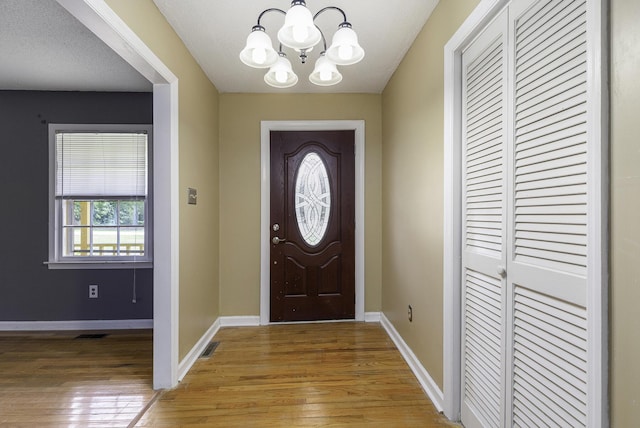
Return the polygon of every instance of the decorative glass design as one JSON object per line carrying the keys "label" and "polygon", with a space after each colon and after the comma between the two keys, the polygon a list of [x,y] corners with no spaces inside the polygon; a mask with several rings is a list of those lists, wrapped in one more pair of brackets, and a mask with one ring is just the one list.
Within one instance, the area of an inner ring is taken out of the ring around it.
{"label": "decorative glass design", "polygon": [[328,225],[331,205],[330,185],[327,170],[322,160],[316,152],[310,152],[303,159],[297,173],[295,188],[295,210],[298,227],[302,237],[311,247],[319,244],[325,234]]}

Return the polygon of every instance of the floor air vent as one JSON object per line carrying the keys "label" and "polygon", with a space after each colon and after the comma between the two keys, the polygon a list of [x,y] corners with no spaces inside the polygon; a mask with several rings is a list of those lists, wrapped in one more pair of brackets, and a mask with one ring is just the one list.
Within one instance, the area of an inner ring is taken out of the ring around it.
{"label": "floor air vent", "polygon": [[219,344],[219,342],[210,342],[200,356],[200,358],[207,358],[211,357],[211,356]]}
{"label": "floor air vent", "polygon": [[108,335],[103,333],[101,334],[81,334],[75,337],[75,339],[101,339],[107,336]]}

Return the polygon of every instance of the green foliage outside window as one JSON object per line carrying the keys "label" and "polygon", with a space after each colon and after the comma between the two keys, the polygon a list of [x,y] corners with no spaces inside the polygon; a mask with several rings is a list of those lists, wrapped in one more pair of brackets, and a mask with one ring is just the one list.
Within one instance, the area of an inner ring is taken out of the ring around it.
{"label": "green foliage outside window", "polygon": [[[95,200],[93,203],[93,225],[98,226],[106,226],[119,224],[122,225],[144,225],[144,201],[126,200],[117,201],[109,200]],[[83,205],[86,201],[75,201],[73,206],[74,224],[78,225],[82,224]],[[118,211],[119,217],[119,223],[116,223],[116,211]]]}

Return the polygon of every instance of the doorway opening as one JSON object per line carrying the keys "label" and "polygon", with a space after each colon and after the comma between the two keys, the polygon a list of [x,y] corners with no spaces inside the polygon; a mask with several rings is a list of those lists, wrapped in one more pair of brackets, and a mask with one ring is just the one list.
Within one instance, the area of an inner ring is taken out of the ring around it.
{"label": "doorway opening", "polygon": [[154,176],[154,261],[153,286],[154,290],[153,337],[153,389],[174,388],[178,382],[178,280],[179,259],[178,246],[179,239],[178,138],[178,79],[169,69],[104,2],[88,0],[56,0],[70,13],[154,85],[153,96],[153,120],[154,144],[153,164],[157,172]]}

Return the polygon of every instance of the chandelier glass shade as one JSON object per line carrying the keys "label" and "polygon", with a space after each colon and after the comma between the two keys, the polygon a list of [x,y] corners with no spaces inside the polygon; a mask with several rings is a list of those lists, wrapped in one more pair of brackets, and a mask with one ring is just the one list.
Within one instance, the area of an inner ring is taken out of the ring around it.
{"label": "chandelier glass shade", "polygon": [[283,53],[270,68],[263,78],[268,85],[278,88],[287,88],[295,85],[298,81],[297,75],[293,72],[291,63]]}
{"label": "chandelier glass shade", "polygon": [[321,55],[316,62],[313,72],[310,74],[309,79],[313,84],[320,86],[329,86],[337,84],[342,80],[342,76],[337,69],[336,64],[331,61],[325,54],[321,54]]}
{"label": "chandelier glass shade", "polygon": [[320,30],[315,26],[311,12],[305,7],[304,2],[300,3],[293,2],[291,8],[286,12],[284,25],[280,29],[277,34],[278,40],[284,45],[293,49],[308,49],[314,46],[320,41],[322,36]]}
{"label": "chandelier glass shade", "polygon": [[333,37],[331,46],[329,48],[326,52],[328,58],[337,65],[351,65],[360,61],[364,56],[364,50],[359,46],[357,35],[349,23],[343,23],[336,32]]}
{"label": "chandelier glass shade", "polygon": [[248,37],[246,47],[240,52],[240,58],[243,63],[251,67],[258,68],[267,68],[274,64],[278,60],[279,56],[277,52],[273,48],[271,40],[265,32],[264,27],[259,26],[255,26]]}
{"label": "chandelier glass shade", "polygon": [[[342,9],[334,6],[325,7],[314,15],[307,8],[304,0],[293,0],[290,9],[286,12],[280,9],[272,8],[264,10],[258,17],[258,21],[247,38],[246,45],[240,53],[240,60],[248,66],[255,68],[270,68],[263,79],[268,85],[278,88],[287,88],[297,84],[298,78],[292,68],[291,64],[283,50],[283,46],[295,50],[303,64],[306,63],[307,55],[322,40],[323,48],[312,72],[308,77],[311,83],[321,86],[328,86],[337,84],[343,79],[336,65],[345,66],[355,64],[363,59],[364,51],[358,42],[358,38]],[[328,10],[336,10],[342,14],[343,19],[333,37],[331,45],[327,48],[326,40],[323,33],[314,22],[317,17]],[[285,15],[284,23],[277,33],[277,37],[280,44],[278,51],[274,49],[271,39],[260,22],[262,17],[268,12],[278,12]]]}

